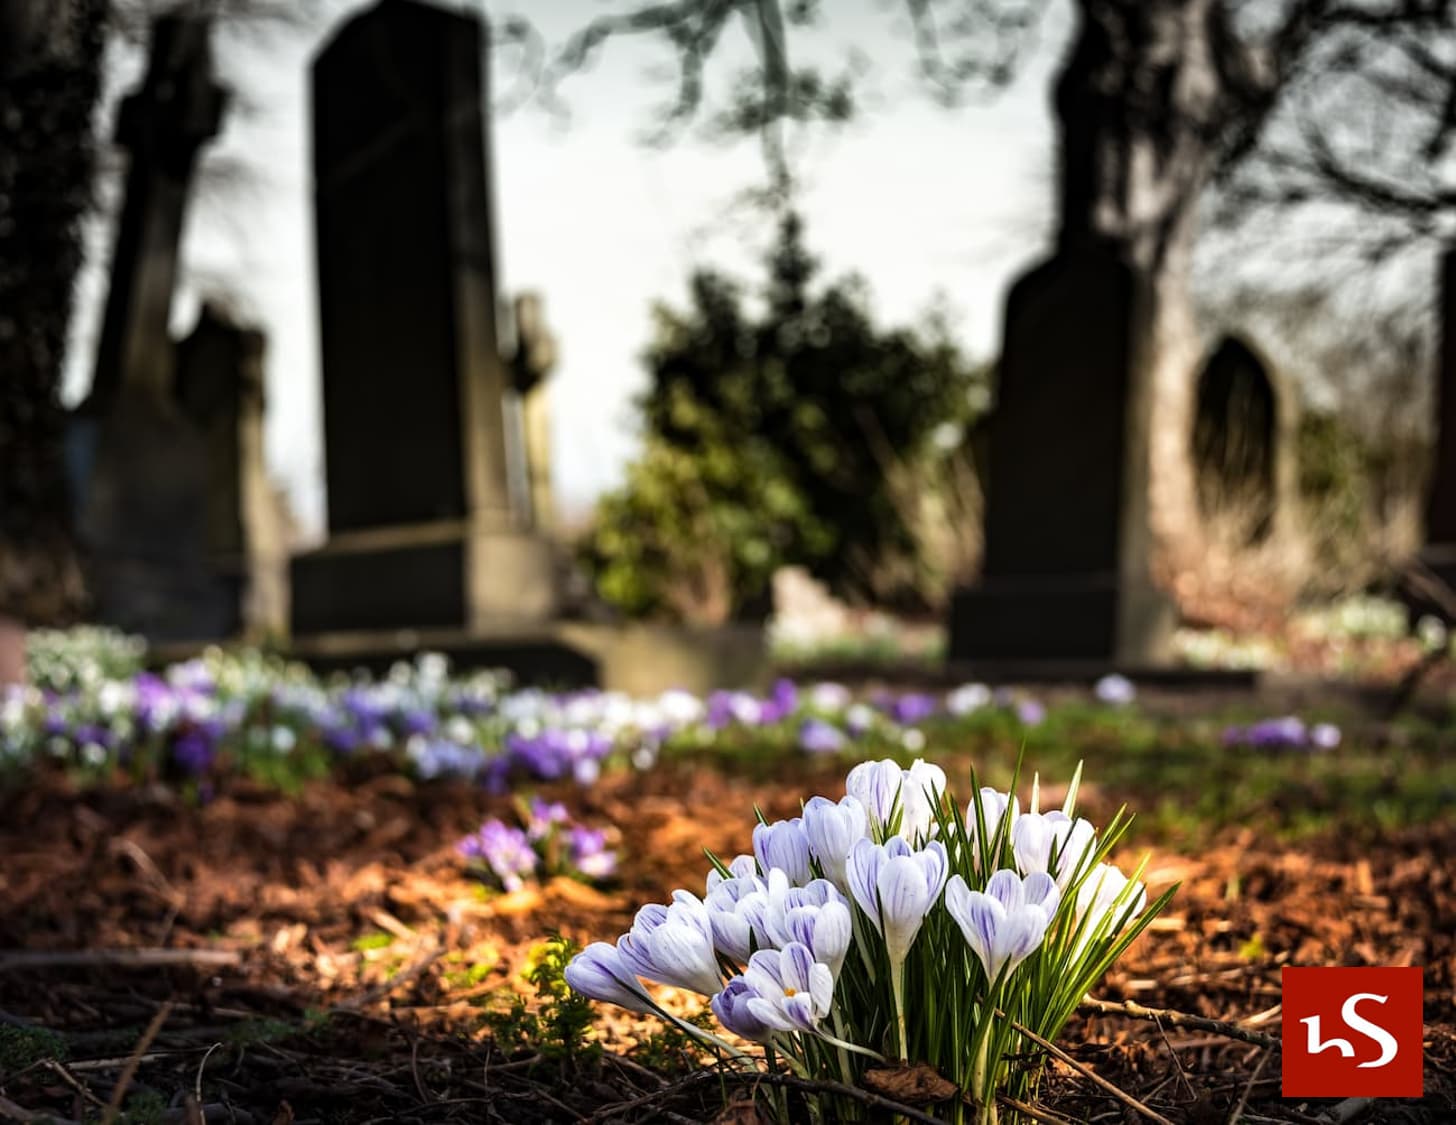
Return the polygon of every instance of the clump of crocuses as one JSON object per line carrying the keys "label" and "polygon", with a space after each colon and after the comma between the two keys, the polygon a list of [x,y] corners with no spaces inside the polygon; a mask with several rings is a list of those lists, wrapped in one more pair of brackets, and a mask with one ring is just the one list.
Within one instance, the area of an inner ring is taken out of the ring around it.
{"label": "clump of crocuses", "polygon": [[[1120,811],[1102,831],[1075,813],[1080,767],[1060,809],[1042,810],[1035,782],[1025,809],[1016,794],[980,786],[972,773],[970,805],[958,803],[941,768],[918,760],[908,768],[887,760],[860,764],[848,773],[844,798],[812,797],[797,817],[754,827],[751,852],[725,863],[714,858],[702,896],[678,889],[669,904],[644,906],[617,943],[595,942],[571,961],[565,979],[582,994],[666,1019],[714,1044],[738,1065],[786,1066],[802,1076],[854,1083],[867,1067],[902,1061],[929,1064],[965,1094],[952,1111],[986,1123],[1000,1120],[999,1096],[1033,1099],[1045,1060],[1040,1049],[1017,1025],[1054,1040],[1077,1005],[1174,893],[1149,903],[1139,868],[1129,876],[1106,859],[1131,820]],[[748,1053],[670,1014],[659,1005],[643,982],[656,982],[704,994],[723,1029],[765,1049]],[[857,1106],[825,1107],[837,1119],[855,1114]]]}
{"label": "clump of crocuses", "polygon": [[529,882],[561,874],[591,882],[604,882],[616,874],[617,855],[608,845],[607,833],[573,820],[564,804],[534,797],[520,805],[522,828],[493,817],[485,821],[479,830],[458,841],[456,850],[479,876],[507,891],[519,891]]}

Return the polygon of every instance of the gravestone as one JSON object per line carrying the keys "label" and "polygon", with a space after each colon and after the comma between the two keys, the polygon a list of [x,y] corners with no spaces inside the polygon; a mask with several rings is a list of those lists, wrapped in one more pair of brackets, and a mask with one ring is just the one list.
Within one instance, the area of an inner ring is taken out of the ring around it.
{"label": "gravestone", "polygon": [[236,597],[229,581],[211,570],[207,550],[208,498],[206,477],[209,456],[204,435],[179,408],[173,397],[174,353],[168,328],[181,234],[196,155],[220,127],[225,95],[214,80],[207,19],[183,7],[153,21],[149,65],[141,88],[122,101],[116,136],[131,158],[110,275],[110,284],[91,391],[70,422],[67,452],[76,494],[78,536],[87,559],[88,578],[97,619],[163,642],[227,636],[235,623]]}
{"label": "gravestone", "polygon": [[1158,662],[1171,632],[1171,611],[1148,578],[1148,377],[1142,344],[1148,333],[1137,275],[1113,253],[1084,243],[1067,246],[1021,279],[1009,293],[995,410],[988,423],[984,563],[979,583],[954,595],[951,609],[949,658],[956,663],[1004,666],[1024,664],[1138,665]]}
{"label": "gravestone", "polygon": [[294,633],[427,628],[481,629],[550,617],[557,603],[549,548],[511,495],[504,402],[509,381],[498,351],[482,22],[477,16],[407,0],[383,0],[343,26],[315,60],[312,75],[317,248],[329,539],[320,550],[296,557],[291,568]]}
{"label": "gravestone", "polygon": [[1206,521],[1229,521],[1237,538],[1250,545],[1266,540],[1273,529],[1279,494],[1276,468],[1281,437],[1280,412],[1275,386],[1263,362],[1243,341],[1226,336],[1215,349],[1197,380],[1192,446],[1199,510]]}
{"label": "gravestone", "polygon": [[211,568],[234,592],[235,618],[229,633],[257,638],[280,635],[287,628],[287,516],[267,475],[264,448],[266,338],[260,330],[241,326],[214,302],[204,302],[193,331],[177,345],[176,399],[184,414],[202,435],[206,451],[206,548]]}
{"label": "gravestone", "polygon": [[[1426,508],[1425,544],[1420,552],[1420,560],[1451,591],[1456,591],[1456,248],[1447,249],[1441,260],[1439,307],[1440,333],[1436,388],[1436,444]],[[1449,619],[1451,615],[1437,599],[1418,594],[1412,607],[1418,612],[1436,613]]]}

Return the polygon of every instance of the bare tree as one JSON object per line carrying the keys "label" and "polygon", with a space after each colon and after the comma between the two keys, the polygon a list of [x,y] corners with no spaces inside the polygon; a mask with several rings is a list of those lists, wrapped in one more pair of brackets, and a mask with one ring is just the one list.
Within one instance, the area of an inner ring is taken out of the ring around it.
{"label": "bare tree", "polygon": [[0,684],[24,679],[24,625],[35,622],[63,620],[78,609],[82,585],[71,542],[62,446],[59,383],[74,277],[82,255],[78,223],[88,204],[93,152],[91,118],[100,86],[100,62],[107,10],[105,0],[0,0]]}
{"label": "bare tree", "polygon": [[[1186,539],[1195,505],[1186,436],[1201,346],[1188,288],[1203,199],[1214,183],[1250,190],[1236,172],[1257,153],[1267,172],[1256,180],[1276,202],[1297,202],[1307,193],[1350,198],[1407,216],[1409,229],[1431,228],[1434,209],[1456,202],[1456,194],[1415,165],[1445,154],[1456,111],[1450,51],[1454,0],[1074,0],[1079,27],[1054,91],[1060,127],[1058,244],[1063,250],[1093,245],[1114,251],[1142,277],[1150,307],[1144,353],[1152,359],[1153,522],[1164,542]],[[749,30],[759,61],[754,83],[739,82],[730,121],[761,133],[776,183],[792,183],[779,134],[786,122],[843,117],[853,110],[853,86],[792,65],[789,34],[823,15],[815,0],[667,0],[594,20],[563,46],[548,73],[547,89],[586,62],[615,35],[658,35],[678,50],[680,81],[668,123],[683,121],[702,109],[705,64],[735,18]],[[1041,0],[906,0],[920,73],[937,99],[955,105],[970,91],[1003,84],[1014,74],[1045,5]],[[1352,148],[1340,112],[1364,89],[1407,102],[1430,121],[1421,146],[1407,149],[1404,160],[1373,165]],[[1266,127],[1291,113],[1299,123],[1297,154],[1266,143]],[[1326,96],[1331,77],[1348,85],[1343,103]]]}

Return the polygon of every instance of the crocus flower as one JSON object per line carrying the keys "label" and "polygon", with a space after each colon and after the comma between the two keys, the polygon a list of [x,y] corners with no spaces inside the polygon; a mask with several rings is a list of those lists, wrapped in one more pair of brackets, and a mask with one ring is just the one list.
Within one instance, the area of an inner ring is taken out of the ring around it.
{"label": "crocus flower", "polygon": [[1340,728],[1332,723],[1317,723],[1310,729],[1308,737],[1311,747],[1323,750],[1335,749],[1340,745],[1342,738]]}
{"label": "crocus flower", "polygon": [[799,885],[806,883],[813,877],[810,865],[809,843],[800,817],[782,820],[769,825],[756,824],[752,836],[754,853],[764,872],[777,868],[785,872],[790,882]]}
{"label": "crocus flower", "polygon": [[966,832],[970,839],[973,852],[977,862],[981,862],[981,842],[977,819],[979,809],[980,822],[984,827],[987,843],[993,845],[1009,805],[1008,835],[1002,837],[1003,841],[1008,838],[1019,816],[1019,801],[1014,795],[983,785],[973,801],[968,805],[965,817]]}
{"label": "crocus flower", "polygon": [[780,1031],[814,1033],[819,1022],[829,1013],[833,992],[833,979],[829,968],[815,960],[810,950],[802,944],[793,941],[782,950],[761,950],[753,955],[743,976],[746,986],[756,995],[745,998],[749,1013],[768,1028]]}
{"label": "crocus flower", "polygon": [[726,879],[721,879],[710,887],[705,901],[714,944],[718,951],[730,959],[742,963],[747,960],[756,947],[762,947],[768,943],[766,916],[769,906],[768,885],[754,874]]}
{"label": "crocus flower", "polygon": [[840,896],[817,904],[788,902],[772,903],[765,917],[766,928],[775,945],[785,948],[794,943],[802,944],[810,950],[815,960],[827,966],[833,979],[837,980],[852,939],[852,920],[848,905]]}
{"label": "crocus flower", "polygon": [[829,754],[839,752],[847,743],[847,737],[839,728],[821,719],[809,718],[802,723],[799,730],[798,740],[800,748],[809,753],[818,754]]}
{"label": "crocus flower", "polygon": [[758,865],[754,855],[739,854],[727,866],[729,875],[725,876],[715,868],[709,871],[706,880],[706,892],[711,893],[719,884],[727,879],[751,877],[758,875]]}
{"label": "crocus flower", "polygon": [[525,832],[495,819],[485,821],[478,832],[457,843],[457,851],[467,858],[481,860],[498,879],[505,890],[513,892],[524,887],[524,879],[535,874],[539,864],[539,858],[530,844]]}
{"label": "crocus flower", "polygon": [[711,998],[710,1006],[720,1023],[729,1031],[747,1040],[763,1043],[770,1041],[775,1030],[752,1013],[748,1002],[763,999],[742,975],[733,978],[726,984],[721,992]]}
{"label": "crocus flower", "polygon": [[722,983],[714,949],[710,915],[704,904],[688,891],[674,891],[672,905],[649,904],[638,911],[631,930],[618,939],[617,947],[625,964],[639,976],[710,995],[721,991]]}
{"label": "crocus flower", "polygon": [[1089,822],[1081,818],[1074,821],[1058,810],[1047,813],[1028,813],[1018,816],[1012,827],[1012,845],[1018,869],[1026,876],[1040,871],[1051,874],[1060,888],[1064,889],[1084,864],[1084,858],[1096,850],[1095,830]]}
{"label": "crocus flower", "polygon": [[933,811],[946,787],[946,779],[943,769],[917,759],[909,769],[902,769],[894,760],[885,760],[861,763],[852,769],[846,778],[846,790],[866,808],[878,833],[883,834],[892,819],[897,800],[901,815],[899,835],[913,843],[929,835],[933,822]]}
{"label": "crocus flower", "polygon": [[567,823],[570,818],[565,805],[560,802],[547,802],[537,797],[533,797],[530,802],[528,811],[527,834],[531,840],[541,840],[551,833],[555,826]]}
{"label": "crocus flower", "polygon": [[1079,924],[1086,918],[1086,933],[1090,936],[1110,913],[1119,918],[1126,912],[1130,920],[1140,914],[1147,905],[1146,889],[1139,883],[1124,895],[1131,880],[1115,865],[1104,862],[1093,869],[1078,890],[1076,902],[1076,919]]}
{"label": "crocus flower", "polygon": [[995,983],[1004,972],[1012,971],[1040,945],[1060,900],[1059,891],[1051,877],[1042,871],[1022,878],[1012,871],[1001,870],[992,875],[984,892],[972,891],[960,875],[952,876],[946,887],[946,907],[984,968],[988,980]]}
{"label": "crocus flower", "polygon": [[1136,689],[1133,683],[1124,676],[1114,673],[1101,677],[1094,686],[1094,696],[1101,702],[1115,706],[1130,704],[1136,697]]}
{"label": "crocus flower", "polygon": [[934,715],[937,709],[937,702],[932,696],[922,693],[907,693],[894,700],[890,706],[891,717],[900,725],[912,725],[917,724]]}
{"label": "crocus flower", "polygon": [[1046,707],[1038,701],[1033,699],[1023,699],[1016,704],[1016,711],[1017,717],[1022,724],[1028,726],[1037,726],[1046,719]]}
{"label": "crocus flower", "polygon": [[637,977],[624,961],[616,947],[601,941],[592,943],[574,957],[562,973],[566,982],[575,991],[592,999],[613,1003],[633,1011],[645,1013],[651,1010],[651,1001]]}
{"label": "crocus flower", "polygon": [[567,835],[569,863],[588,878],[600,880],[609,878],[615,874],[617,861],[616,853],[606,847],[606,833],[577,824],[570,827]]}
{"label": "crocus flower", "polygon": [[841,684],[830,682],[821,682],[808,689],[809,706],[815,710],[828,713],[838,713],[848,706],[851,700],[851,694],[848,688]]}
{"label": "crocus flower", "polygon": [[837,804],[821,796],[815,796],[804,807],[802,820],[810,851],[826,877],[842,889],[846,889],[845,868],[849,853],[856,840],[868,836],[869,826],[866,812],[862,803],[853,796],[845,796]]}
{"label": "crocus flower", "polygon": [[945,702],[945,710],[954,717],[963,717],[989,704],[992,700],[992,693],[987,685],[980,683],[969,683],[956,688],[947,695]]}
{"label": "crocus flower", "polygon": [[851,851],[847,867],[847,878],[852,896],[884,939],[892,965],[898,966],[903,962],[929,911],[939,897],[947,876],[947,857],[943,845],[934,840],[915,852],[903,838],[893,836],[886,844],[878,845],[866,837],[858,840]]}

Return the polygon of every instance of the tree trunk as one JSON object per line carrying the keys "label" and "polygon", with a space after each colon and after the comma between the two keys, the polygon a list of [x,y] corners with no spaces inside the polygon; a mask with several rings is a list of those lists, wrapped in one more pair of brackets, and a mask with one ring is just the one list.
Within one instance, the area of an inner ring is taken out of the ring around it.
{"label": "tree trunk", "polygon": [[81,606],[81,583],[70,531],[70,501],[65,477],[63,417],[59,401],[59,383],[75,278],[81,259],[79,221],[89,203],[93,154],[92,117],[98,94],[107,0],[0,0],[0,374],[0,632],[0,682],[15,679],[23,666],[23,625],[64,621]]}

